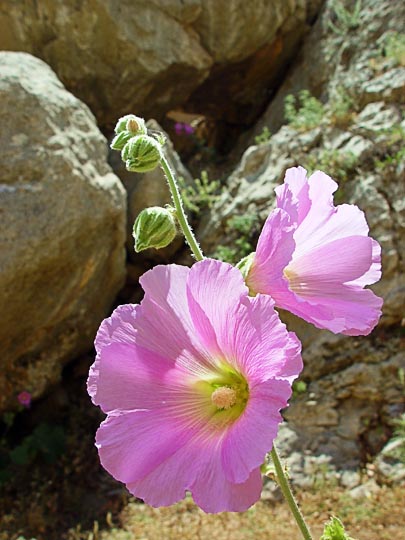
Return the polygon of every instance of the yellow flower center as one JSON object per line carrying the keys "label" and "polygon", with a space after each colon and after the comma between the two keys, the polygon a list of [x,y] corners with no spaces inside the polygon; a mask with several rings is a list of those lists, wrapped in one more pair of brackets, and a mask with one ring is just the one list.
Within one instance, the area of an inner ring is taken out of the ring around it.
{"label": "yellow flower center", "polygon": [[221,386],[214,391],[211,396],[211,400],[214,405],[219,409],[223,409],[228,410],[236,404],[237,400],[237,393],[234,389],[225,386]]}

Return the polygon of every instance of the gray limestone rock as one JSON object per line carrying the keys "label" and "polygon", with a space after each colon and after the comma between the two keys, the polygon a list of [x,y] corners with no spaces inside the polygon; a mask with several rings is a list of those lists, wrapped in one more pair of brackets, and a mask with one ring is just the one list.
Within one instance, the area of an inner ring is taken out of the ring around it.
{"label": "gray limestone rock", "polygon": [[97,327],[110,308],[117,292],[122,285],[125,272],[124,259],[126,200],[124,188],[107,163],[107,145],[89,109],[65,89],[54,73],[44,62],[25,53],[0,52],[1,161],[0,174],[0,311],[1,315],[0,340],[2,344],[0,390],[0,409],[16,407],[16,395],[24,389],[37,398],[58,379],[64,364],[91,347]]}

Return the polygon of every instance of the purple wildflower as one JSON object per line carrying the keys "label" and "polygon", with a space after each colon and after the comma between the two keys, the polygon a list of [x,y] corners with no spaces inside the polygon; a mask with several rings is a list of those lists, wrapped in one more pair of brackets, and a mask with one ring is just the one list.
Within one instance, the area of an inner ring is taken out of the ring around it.
{"label": "purple wildflower", "polygon": [[125,305],[116,309],[110,318],[102,323],[96,338],[97,357],[89,373],[88,389],[93,401],[108,415],[97,432],[96,441],[102,465],[117,479],[125,483],[131,493],[153,506],[170,505],[182,499],[188,489],[196,502],[205,512],[244,511],[259,499],[262,487],[260,467],[272,446],[281,420],[280,410],[286,406],[291,393],[291,384],[302,369],[299,340],[280,321],[270,297],[263,295],[250,298],[241,273],[230,265],[209,259],[205,259],[189,268],[176,265],[158,266],[142,276],[141,283],[146,293],[141,305]]}
{"label": "purple wildflower", "polygon": [[378,243],[368,236],[369,229],[364,214],[357,206],[345,204],[334,207],[333,194],[338,186],[329,176],[318,170],[307,180],[305,168],[300,167],[287,170],[284,185],[276,188],[277,208],[269,215],[261,233],[252,265],[245,280],[251,291],[271,295],[278,307],[288,310],[320,328],[326,328],[333,332],[351,335],[368,335],[377,323],[381,314],[382,299],[364,287],[379,280],[381,276],[381,249]]}
{"label": "purple wildflower", "polygon": [[21,405],[27,408],[29,408],[31,404],[32,398],[31,394],[27,391],[22,391],[24,392],[19,393],[17,397],[18,400]]}
{"label": "purple wildflower", "polygon": [[186,123],[176,122],[174,127],[176,135],[184,135],[188,136],[193,134],[195,131],[192,125]]}

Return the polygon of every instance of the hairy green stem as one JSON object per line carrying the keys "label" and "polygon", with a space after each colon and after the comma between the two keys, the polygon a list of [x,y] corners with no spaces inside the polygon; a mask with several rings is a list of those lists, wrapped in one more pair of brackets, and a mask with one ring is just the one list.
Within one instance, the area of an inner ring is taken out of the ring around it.
{"label": "hairy green stem", "polygon": [[203,260],[204,256],[188,222],[186,214],[185,214],[181,197],[175,177],[165,156],[162,156],[161,163],[164,172],[168,182],[176,212],[177,218],[187,242],[196,260],[199,261]]}
{"label": "hairy green stem", "polygon": [[313,540],[311,534],[307,525],[299,508],[292,492],[287,478],[282,466],[276,449],[273,444],[273,448],[271,452],[271,456],[274,464],[278,480],[279,485],[286,500],[289,506],[303,537],[306,540]]}

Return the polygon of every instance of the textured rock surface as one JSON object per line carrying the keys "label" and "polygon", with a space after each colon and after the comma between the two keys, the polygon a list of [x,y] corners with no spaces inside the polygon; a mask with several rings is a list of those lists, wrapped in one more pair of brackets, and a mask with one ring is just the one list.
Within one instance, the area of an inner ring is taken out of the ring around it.
{"label": "textured rock surface", "polygon": [[124,277],[124,251],[126,208],[125,193],[121,183],[108,166],[106,141],[97,129],[93,116],[87,107],[66,91],[51,69],[40,60],[24,53],[1,52],[0,57],[0,107],[2,120],[1,141],[0,196],[1,235],[0,240],[0,309],[1,316],[0,341],[2,345],[0,389],[0,410],[17,404],[16,395],[26,389],[36,398],[51,384],[57,381],[64,363],[90,347],[99,322],[107,313]]}
{"label": "textured rock surface", "polygon": [[297,42],[306,29],[306,21],[314,17],[321,0],[278,0],[270,3],[264,0],[255,0],[248,3],[242,0],[191,0],[147,1],[86,0],[79,2],[60,0],[44,0],[40,2],[4,0],[0,6],[0,48],[8,50],[23,50],[39,56],[51,66],[65,85],[88,104],[104,127],[111,127],[118,116],[134,111],[141,115],[158,117],[171,108],[184,103],[195,89],[215,71],[210,83],[217,81],[220,93],[224,91],[220,83],[224,66],[235,65],[235,72],[241,72],[240,62],[250,58],[243,66],[241,82],[245,81],[247,88],[238,96],[233,94],[229,96],[231,100],[253,106],[257,97],[262,104],[266,97],[265,87],[269,72],[278,72],[297,46]]}
{"label": "textured rock surface", "polygon": [[[403,151],[405,136],[404,80],[405,68],[399,61],[389,57],[385,49],[387,31],[404,32],[404,3],[399,1],[381,2],[363,0],[359,27],[347,31],[344,36],[331,30],[329,22],[334,19],[333,2],[328,2],[290,73],[255,131],[258,135],[266,124],[274,134],[269,141],[248,148],[238,166],[228,180],[227,190],[213,212],[204,218],[197,233],[207,254],[217,245],[232,246],[238,236],[238,231],[229,233],[226,222],[234,215],[255,216],[260,226],[274,203],[274,188],[282,182],[286,168],[300,164],[311,170],[322,169],[338,181],[337,201],[357,204],[365,211],[372,235],[382,244],[383,279],[372,288],[385,300],[382,320],[372,335],[365,338],[350,338],[320,331],[288,314],[281,314],[291,329],[296,331],[302,341],[305,367],[302,377],[307,384],[307,391],[295,398],[286,412],[289,427],[297,436],[287,449],[300,455],[297,468],[305,469],[305,451],[310,455],[327,456],[331,466],[356,467],[367,455],[377,453],[387,441],[392,430],[392,422],[404,409],[404,391],[399,375],[405,368],[405,355],[400,335],[400,329],[405,301],[404,247],[405,231],[405,157]],[[294,128],[290,125],[282,125],[285,96],[307,88],[321,98],[325,107],[318,126]],[[349,111],[342,111],[334,98],[340,93],[350,98]],[[254,250],[256,238],[248,234],[246,238]]]}

